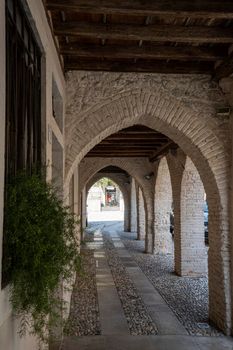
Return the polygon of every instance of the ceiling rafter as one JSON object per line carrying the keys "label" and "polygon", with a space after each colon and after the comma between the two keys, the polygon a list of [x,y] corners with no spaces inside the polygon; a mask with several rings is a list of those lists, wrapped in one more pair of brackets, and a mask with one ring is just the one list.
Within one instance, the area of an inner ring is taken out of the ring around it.
{"label": "ceiling rafter", "polygon": [[105,14],[136,15],[151,16],[166,16],[168,17],[173,16],[176,18],[184,17],[199,18],[216,18],[220,19],[225,18],[233,19],[233,5],[232,1],[226,0],[213,1],[209,0],[197,0],[193,1],[187,0],[181,0],[173,1],[175,0],[158,1],[144,0],[143,2],[139,0],[125,0],[120,2],[116,0],[78,0],[47,0],[47,8],[50,10],[66,10],[78,12],[100,14],[98,13]]}
{"label": "ceiling rafter", "polygon": [[195,43],[233,43],[233,32],[231,28],[208,27],[208,31],[205,26],[189,26],[167,25],[163,24],[159,25],[151,25],[147,26],[128,24],[108,24],[99,23],[101,24],[82,22],[54,22],[54,31],[56,36],[62,36],[93,37],[99,39],[130,40],[144,40],[156,42],[166,41],[164,42]]}

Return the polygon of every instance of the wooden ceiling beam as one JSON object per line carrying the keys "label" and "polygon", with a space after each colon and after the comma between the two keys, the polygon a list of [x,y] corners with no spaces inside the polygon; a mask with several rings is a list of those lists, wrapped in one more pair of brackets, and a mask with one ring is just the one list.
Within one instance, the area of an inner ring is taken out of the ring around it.
{"label": "wooden ceiling beam", "polygon": [[112,152],[115,153],[140,153],[153,152],[153,149],[149,148],[144,148],[146,149],[140,148],[134,148],[130,149],[124,148],[120,149],[113,148],[115,149],[101,149],[97,148],[90,151],[92,153],[111,154]]}
{"label": "wooden ceiling beam", "polygon": [[137,141],[144,141],[144,140],[149,142],[157,140],[167,140],[166,136],[160,136],[151,134],[145,135],[140,135],[134,134],[136,135],[117,135],[111,136],[106,139],[100,142],[104,142],[115,141],[122,140],[122,141],[126,140],[130,142],[132,141],[132,142],[136,140]]}
{"label": "wooden ceiling beam", "polygon": [[[126,128],[123,129],[118,132],[117,134],[128,133],[150,133],[148,134],[153,133],[160,134],[160,135],[162,134],[154,130],[149,128],[142,125],[134,125],[134,126]],[[115,135],[114,133],[113,135]]]}
{"label": "wooden ceiling beam", "polygon": [[158,42],[167,42],[214,43],[233,43],[233,33],[232,28],[206,27],[207,26],[188,26],[166,25],[150,25],[146,26],[129,24],[101,24],[81,22],[54,22],[54,31],[56,36],[67,36],[90,37],[98,39],[130,40],[142,40]]}
{"label": "wooden ceiling beam", "polygon": [[56,10],[73,11],[86,13],[107,14],[135,15],[144,16],[164,16],[168,17],[173,16],[176,18],[184,17],[199,18],[224,18],[233,19],[233,3],[229,0],[220,0],[216,1],[208,0],[197,0],[193,1],[187,0],[175,0],[156,1],[146,0],[142,1],[138,0],[126,0],[122,1],[116,0],[65,0],[47,0],[46,5],[49,10]]}
{"label": "wooden ceiling beam", "polygon": [[111,142],[105,143],[107,142],[101,142],[99,145],[103,147],[112,147],[116,146],[125,147],[139,146],[144,145],[149,147],[153,147],[159,145],[164,142],[166,142],[165,140],[163,141],[147,142],[148,141],[125,142]]}
{"label": "wooden ceiling beam", "polygon": [[167,142],[165,145],[162,146],[151,155],[149,159],[150,162],[153,162],[157,160],[157,158],[167,152],[169,149],[174,147],[175,146],[176,146],[174,142],[172,141]]}
{"label": "wooden ceiling beam", "polygon": [[199,60],[210,61],[214,61],[223,59],[226,55],[223,50],[218,50],[211,48],[187,46],[189,47],[179,47],[156,45],[151,45],[139,47],[133,47],[109,45],[102,46],[98,45],[88,45],[71,44],[67,45],[63,45],[59,48],[62,55],[68,56],[81,57],[85,58],[89,57],[96,58],[94,57],[101,58],[101,57],[108,58],[113,58],[117,59],[121,58],[132,59],[155,59],[184,60],[188,60],[192,61]]}
{"label": "wooden ceiling beam", "polygon": [[163,135],[155,132],[147,133],[144,132],[140,133],[138,131],[136,132],[120,132],[116,134],[114,134],[105,139],[105,140],[114,139],[127,138],[132,139],[136,138],[137,139],[145,139],[151,138],[149,139],[158,138],[165,138],[167,137]]}
{"label": "wooden ceiling beam", "polygon": [[223,78],[230,76],[232,73],[233,75],[233,53],[231,53],[225,60],[216,67],[214,75],[214,79],[218,81]]}
{"label": "wooden ceiling beam", "polygon": [[75,61],[69,61],[65,60],[65,65],[66,71],[73,70],[99,71],[127,72],[145,72],[149,73],[182,74],[212,74],[214,66],[210,62],[183,62],[171,61],[167,63],[166,61],[144,62],[121,62],[99,61],[83,61],[79,60]]}
{"label": "wooden ceiling beam", "polygon": [[120,147],[115,146],[105,147],[101,147],[101,145],[96,146],[93,150],[95,152],[103,152],[120,151],[125,151],[129,152],[134,151],[146,151],[151,152],[155,150],[162,145],[160,144],[159,144],[154,147],[152,145],[152,147],[144,145],[138,146],[118,146]]}
{"label": "wooden ceiling beam", "polygon": [[148,156],[148,154],[144,153],[146,154],[129,154],[131,155],[127,154],[108,154],[110,155],[104,154],[91,154],[93,153],[89,154],[89,153],[84,157],[92,157],[109,158],[126,158],[124,157],[129,158],[141,158],[139,157],[147,158]]}

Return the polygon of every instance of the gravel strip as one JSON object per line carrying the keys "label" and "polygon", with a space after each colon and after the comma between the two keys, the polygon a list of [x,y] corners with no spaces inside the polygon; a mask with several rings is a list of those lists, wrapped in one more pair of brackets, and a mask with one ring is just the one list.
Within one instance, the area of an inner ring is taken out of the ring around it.
{"label": "gravel strip", "polygon": [[[81,275],[77,275],[72,295],[71,302],[70,314],[65,328],[65,334],[69,336],[78,336],[97,335],[101,334],[99,318],[99,310],[97,293],[96,282],[96,265],[94,257],[94,252],[84,248],[81,252],[83,271]],[[88,242],[91,240],[91,236],[89,236]]]}
{"label": "gravel strip", "polygon": [[106,256],[117,290],[128,324],[131,335],[153,335],[157,334],[157,328],[150,316],[142,300],[138,294],[136,288],[128,275],[124,266],[111,240],[108,235],[104,234],[103,236],[104,240],[104,247],[106,254]]}
{"label": "gravel strip", "polygon": [[144,247],[144,242],[140,241],[136,241],[134,236],[127,233],[128,234],[121,234],[121,238],[125,246],[139,266],[170,307],[187,330],[191,335],[214,336],[220,336],[224,334],[208,324],[208,277],[195,278],[179,277],[174,274],[174,256],[172,255],[161,256],[157,255],[147,255],[143,253]]}

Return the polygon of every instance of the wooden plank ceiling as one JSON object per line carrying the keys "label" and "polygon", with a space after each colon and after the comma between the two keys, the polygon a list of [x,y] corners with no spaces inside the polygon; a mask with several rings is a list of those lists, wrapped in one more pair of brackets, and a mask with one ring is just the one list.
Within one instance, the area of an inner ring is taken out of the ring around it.
{"label": "wooden plank ceiling", "polygon": [[206,73],[211,74],[217,79],[230,75],[233,71],[233,57],[232,53],[233,35],[233,0],[227,0],[81,0],[44,0],[52,28],[58,44],[58,49],[64,63],[65,70],[85,70],[108,71],[136,72],[185,73]]}
{"label": "wooden plank ceiling", "polygon": [[86,156],[87,157],[144,157],[149,158],[150,161],[153,162],[163,155],[167,153],[169,149],[176,149],[178,146],[166,136],[149,128],[139,125],[135,125],[135,126],[124,129],[108,137],[102,141],[89,152]]}
{"label": "wooden plank ceiling", "polygon": [[98,172],[98,173],[103,174],[110,174],[108,173],[115,174],[119,174],[124,175],[128,177],[130,175],[127,172],[120,168],[115,166],[108,166],[104,168],[99,171]]}

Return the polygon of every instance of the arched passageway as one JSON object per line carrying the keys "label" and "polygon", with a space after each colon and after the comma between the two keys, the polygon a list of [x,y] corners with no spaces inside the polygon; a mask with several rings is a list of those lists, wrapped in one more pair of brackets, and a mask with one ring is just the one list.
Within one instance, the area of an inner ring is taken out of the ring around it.
{"label": "arched passageway", "polygon": [[[152,253],[153,230],[154,214],[153,208],[154,204],[154,177],[151,177],[149,180],[145,178],[145,174],[153,172],[153,167],[149,160],[142,158],[138,159],[126,158],[95,158],[89,157],[83,159],[79,166],[79,181],[80,187],[82,190],[87,182],[91,179],[93,175],[103,168],[109,166],[115,166],[120,168],[127,172],[137,183],[137,184],[141,189],[143,196],[145,204],[145,219],[146,227],[145,248],[146,251]],[[131,201],[131,191],[130,193],[130,203]],[[131,212],[130,214],[130,223],[131,221]]]}
{"label": "arched passageway", "polygon": [[104,168],[101,172],[98,171],[87,183],[85,187],[86,193],[88,193],[92,186],[97,182],[103,178],[106,178],[112,180],[119,188],[122,194],[124,203],[124,209],[123,207],[124,215],[124,228],[125,232],[130,231],[130,184],[128,183],[129,179],[129,175],[120,169],[116,167],[117,168],[114,168],[114,173],[109,172],[109,168]]}
{"label": "arched passageway", "polygon": [[[134,125],[143,125],[164,134],[174,141],[191,159],[195,165],[201,177],[207,195],[209,207],[209,239],[210,243],[209,254],[209,281],[210,303],[210,319],[223,329],[228,330],[231,324],[230,299],[230,279],[229,222],[226,218],[229,209],[227,197],[229,161],[228,152],[226,147],[227,133],[224,134],[224,128],[220,132],[213,120],[214,101],[210,99],[205,115],[201,119],[200,114],[201,102],[198,107],[191,98],[189,108],[184,101],[184,95],[178,100],[174,94],[175,89],[160,88],[162,83],[156,84],[154,90],[148,89],[144,90],[136,89],[121,93],[116,93],[113,98],[96,100],[94,106],[82,111],[82,117],[78,124],[73,123],[72,136],[69,132],[67,139],[66,180],[68,182],[73,171],[86,154],[97,144],[106,137],[124,128]],[[143,170],[137,178],[135,174],[138,165],[142,160],[135,159],[136,166],[131,167],[130,175],[134,177],[143,190],[146,206],[146,221],[147,225],[146,248],[148,252],[152,249],[154,225],[154,202],[152,184],[155,180],[145,181],[144,174],[153,171],[153,164],[143,160]],[[126,158],[112,158],[113,163],[122,163],[127,169],[128,165]],[[89,130],[84,139],[78,128]],[[219,92],[215,90],[217,101],[222,100]],[[174,159],[175,168],[179,162],[175,154]],[[198,85],[203,92],[203,86],[199,85],[200,81],[196,81]],[[87,125],[93,125],[92,130],[88,129]],[[68,89],[73,87],[68,82]],[[78,145],[75,140],[80,137]],[[145,171],[144,163],[149,170]],[[178,81],[178,90],[181,88]],[[96,121],[95,126],[92,121]]]}
{"label": "arched passageway", "polygon": [[[0,240],[3,244],[0,248],[0,268],[3,272],[0,297],[0,343],[5,350],[37,348],[34,332],[19,340],[17,326],[27,324],[27,309],[23,314],[23,320],[15,316],[10,300],[9,276],[4,277],[5,263],[8,267],[8,233],[5,227],[8,202],[8,182],[17,170],[38,168],[41,164],[46,165],[46,181],[55,180],[61,199],[70,206],[71,212],[80,215],[82,228],[86,228],[86,210],[87,194],[92,182],[100,179],[98,174],[107,166],[118,167],[128,176],[111,173],[111,180],[117,182],[125,201],[124,229],[97,227],[93,232],[76,227],[78,239],[91,238],[83,245],[77,242],[84,256],[86,272],[84,278],[78,274],[72,300],[75,312],[67,328],[75,337],[65,339],[63,344],[55,344],[55,348],[105,349],[158,348],[201,349],[208,348],[232,350],[233,339],[211,336],[220,334],[213,324],[228,334],[233,334],[233,226],[232,222],[233,196],[232,136],[233,76],[232,52],[233,34],[233,4],[230,0],[214,1],[168,0],[164,1],[136,0],[119,1],[29,0],[1,0],[0,5],[1,78],[0,89],[1,148],[0,157]],[[206,284],[207,263],[203,231],[203,196],[205,191],[207,197],[209,214],[209,239],[208,262],[209,288]],[[174,268],[172,236],[169,231],[169,212],[174,214]],[[52,329],[50,321],[45,333],[63,338],[63,329]],[[192,339],[188,334],[201,334],[209,337]],[[66,294],[67,288],[61,285],[59,295]],[[207,290],[209,289],[209,317],[207,313]],[[42,327],[39,321],[35,328],[35,334]],[[56,261],[55,256],[50,266],[52,271]]]}
{"label": "arched passageway", "polygon": [[123,222],[125,225],[125,209],[124,196],[118,184],[109,177],[103,176],[95,182],[87,191],[87,199],[86,203],[87,209],[87,226],[94,223],[99,222],[111,222],[116,221],[122,223],[122,230],[123,228]]}

